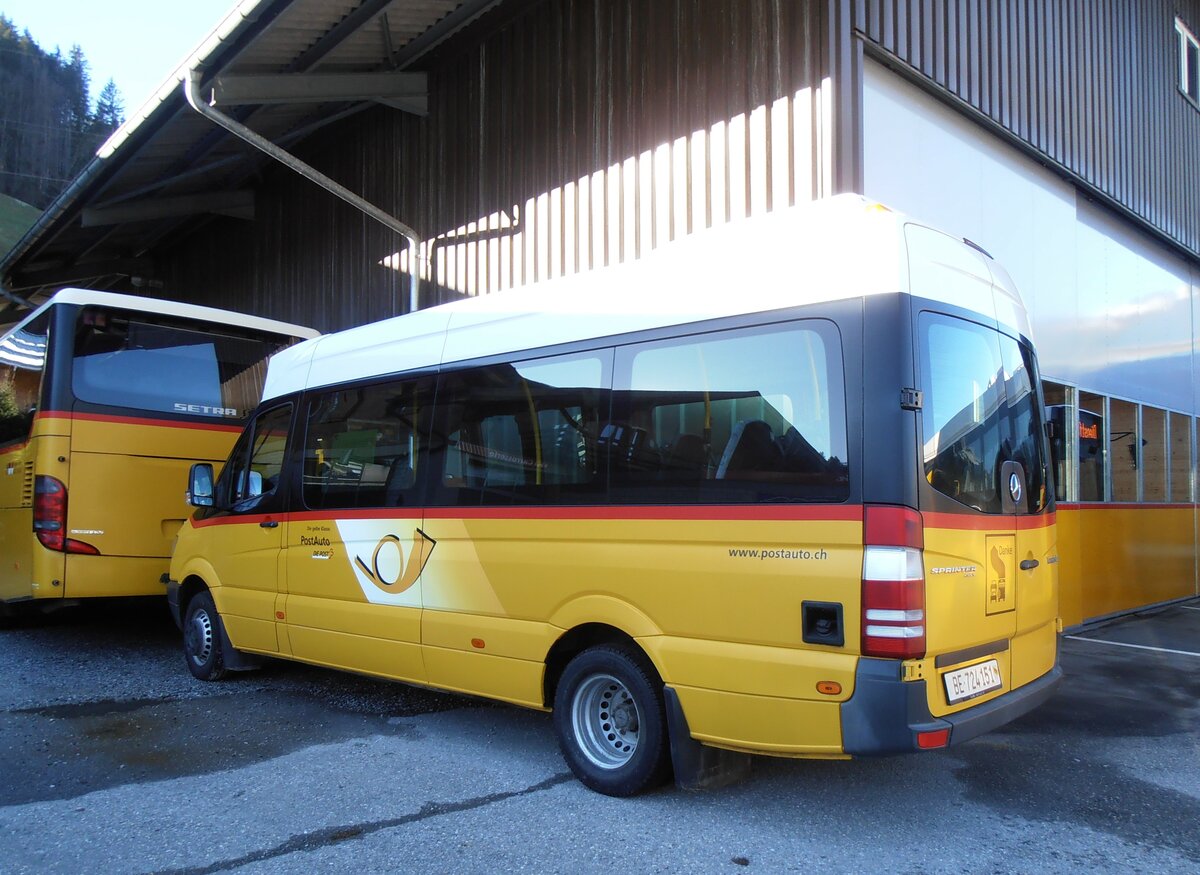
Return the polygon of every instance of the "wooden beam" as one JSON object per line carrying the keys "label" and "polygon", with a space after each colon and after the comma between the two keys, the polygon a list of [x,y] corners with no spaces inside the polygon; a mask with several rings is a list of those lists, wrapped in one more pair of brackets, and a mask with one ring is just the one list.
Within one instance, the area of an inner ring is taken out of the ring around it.
{"label": "wooden beam", "polygon": [[130,201],[106,207],[88,207],[81,211],[81,227],[97,227],[117,225],[127,223],[214,213],[250,220],[254,219],[255,199],[253,191],[220,191],[178,196]]}

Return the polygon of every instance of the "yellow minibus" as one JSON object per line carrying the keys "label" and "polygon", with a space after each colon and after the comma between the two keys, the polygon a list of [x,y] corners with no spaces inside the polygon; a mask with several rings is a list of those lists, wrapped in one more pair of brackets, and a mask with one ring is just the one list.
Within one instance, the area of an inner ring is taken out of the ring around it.
{"label": "yellow minibus", "polygon": [[1057,555],[1042,395],[1025,310],[1004,271],[980,248],[856,197],[845,196],[701,232],[627,264],[438,307],[301,343],[272,357],[263,400],[215,481],[209,463],[194,467],[188,492],[196,511],[179,532],[168,587],[190,671],[206,680],[275,656],[550,710],[563,754],[580,781],[602,793],[631,796],[673,776],[683,786],[710,786],[744,773],[749,754],[835,759],[944,748],[1006,723],[1044,701],[1057,685]]}
{"label": "yellow minibus", "polygon": [[0,583],[0,612],[58,606],[81,599],[111,596],[163,596],[171,543],[189,512],[180,483],[192,463],[223,460],[260,397],[268,357],[298,340],[316,337],[310,329],[221,310],[106,292],[72,289],[60,291],[0,337]]}

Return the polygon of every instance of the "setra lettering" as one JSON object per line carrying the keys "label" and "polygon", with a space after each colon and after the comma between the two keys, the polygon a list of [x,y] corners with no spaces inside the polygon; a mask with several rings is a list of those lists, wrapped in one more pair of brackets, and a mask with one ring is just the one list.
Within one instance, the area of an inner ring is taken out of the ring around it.
{"label": "setra lettering", "polygon": [[230,408],[175,402],[173,406],[175,411],[181,413],[223,416],[238,417],[240,412],[235,408]]}

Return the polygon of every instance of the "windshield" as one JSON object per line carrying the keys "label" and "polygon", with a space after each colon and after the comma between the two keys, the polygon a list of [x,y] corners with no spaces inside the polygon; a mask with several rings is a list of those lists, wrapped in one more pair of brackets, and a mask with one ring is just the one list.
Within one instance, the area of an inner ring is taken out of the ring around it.
{"label": "windshield", "polygon": [[1024,475],[1023,492],[1017,511],[1037,513],[1047,506],[1047,454],[1040,381],[1032,349],[993,329],[967,321],[930,313],[920,314],[920,337],[923,381],[924,475],[934,489],[976,510],[996,514],[1005,512],[1000,474],[1006,462],[1018,462]]}
{"label": "windshield", "polygon": [[82,312],[76,332],[71,384],[76,399],[93,404],[190,416],[243,419],[260,400],[268,358],[295,340],[277,335],[248,336],[227,326],[91,308]]}

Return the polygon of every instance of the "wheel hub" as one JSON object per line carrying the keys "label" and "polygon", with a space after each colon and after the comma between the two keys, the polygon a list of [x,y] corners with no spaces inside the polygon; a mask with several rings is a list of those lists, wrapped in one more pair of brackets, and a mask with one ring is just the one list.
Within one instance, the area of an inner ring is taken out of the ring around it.
{"label": "wheel hub", "polygon": [[212,622],[205,610],[197,610],[192,616],[190,621],[185,629],[185,643],[189,654],[195,665],[202,665],[207,662],[212,651],[213,645],[213,633]]}
{"label": "wheel hub", "polygon": [[599,674],[588,678],[579,685],[572,702],[572,723],[579,748],[595,766],[605,769],[616,769],[628,763],[635,753],[640,735],[640,722],[637,704],[628,688],[613,675]]}

